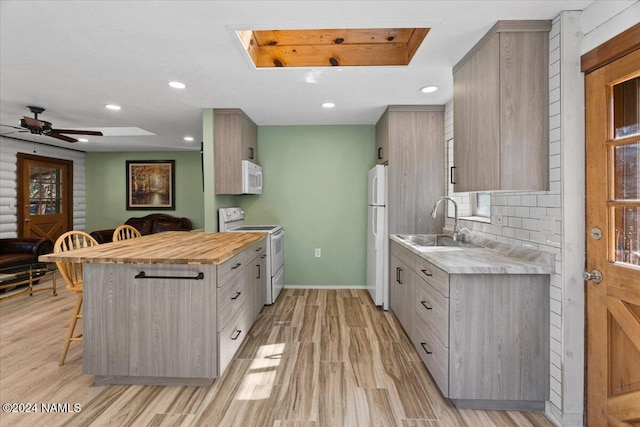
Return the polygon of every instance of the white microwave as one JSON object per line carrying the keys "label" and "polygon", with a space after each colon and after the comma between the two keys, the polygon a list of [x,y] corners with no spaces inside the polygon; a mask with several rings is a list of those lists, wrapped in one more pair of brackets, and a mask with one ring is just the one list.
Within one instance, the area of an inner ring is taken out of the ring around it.
{"label": "white microwave", "polygon": [[258,165],[247,160],[242,160],[242,194],[261,194],[263,181],[262,176],[262,167]]}

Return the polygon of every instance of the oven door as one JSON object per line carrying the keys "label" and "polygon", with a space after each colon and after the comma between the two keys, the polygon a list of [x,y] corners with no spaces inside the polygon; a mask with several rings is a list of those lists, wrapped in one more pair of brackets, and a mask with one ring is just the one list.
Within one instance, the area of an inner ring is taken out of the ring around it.
{"label": "oven door", "polygon": [[280,293],[284,287],[284,266],[279,271],[275,273],[274,277],[271,279],[272,293],[271,291],[272,299],[271,304],[275,303]]}
{"label": "oven door", "polygon": [[271,235],[270,244],[270,252],[271,274],[274,275],[283,267],[284,263],[284,230],[279,230]]}

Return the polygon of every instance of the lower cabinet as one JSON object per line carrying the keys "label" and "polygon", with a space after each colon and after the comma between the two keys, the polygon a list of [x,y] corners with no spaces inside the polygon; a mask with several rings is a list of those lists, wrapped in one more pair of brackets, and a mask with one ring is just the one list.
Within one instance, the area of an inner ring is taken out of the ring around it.
{"label": "lower cabinet", "polygon": [[261,279],[264,272],[265,241],[261,241],[218,266],[218,270],[225,281],[218,282],[217,315],[218,346],[219,356],[218,376],[222,375],[238,349],[244,340],[250,328],[258,316],[263,307],[266,296],[260,301],[261,287],[264,287],[264,283]]}
{"label": "lower cabinet", "polygon": [[84,265],[84,281],[86,285],[83,306],[83,373],[95,375],[97,384],[100,377],[121,377],[136,378],[135,382],[146,383],[149,378],[215,378],[218,371],[216,333],[216,265],[124,264],[89,264]]}
{"label": "lower cabinet", "polygon": [[223,374],[265,304],[266,290],[262,278],[265,271],[265,240],[253,245],[219,265],[87,263],[84,267],[84,280],[87,285],[84,294],[83,373],[93,375],[97,385],[118,383],[129,384],[160,384],[205,385]]}
{"label": "lower cabinet", "polygon": [[[549,383],[549,276],[533,274],[449,274],[396,242],[390,241],[390,307],[403,326],[443,395],[454,401],[456,406],[483,409],[505,409],[542,410],[548,397]],[[414,269],[398,277],[396,269],[410,269]],[[403,298],[410,298],[410,304],[403,302]]]}

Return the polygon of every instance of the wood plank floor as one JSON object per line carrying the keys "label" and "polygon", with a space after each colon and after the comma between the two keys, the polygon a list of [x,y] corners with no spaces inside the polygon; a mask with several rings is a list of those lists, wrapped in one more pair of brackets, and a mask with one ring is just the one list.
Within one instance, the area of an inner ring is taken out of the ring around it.
{"label": "wood plank floor", "polygon": [[432,426],[554,426],[541,412],[456,410],[441,394],[394,316],[374,306],[365,290],[285,290],[275,305],[266,307],[224,375],[210,387],[126,386],[94,387],[91,376],[82,375],[81,345],[72,343],[65,366],[58,367],[57,362],[66,326],[73,304],[74,295],[62,288],[56,297],[47,292],[0,302],[0,402],[79,403],[82,411],[75,413],[0,413],[0,425],[23,426],[45,425],[90,426],[265,426],[269,427],[338,426]]}

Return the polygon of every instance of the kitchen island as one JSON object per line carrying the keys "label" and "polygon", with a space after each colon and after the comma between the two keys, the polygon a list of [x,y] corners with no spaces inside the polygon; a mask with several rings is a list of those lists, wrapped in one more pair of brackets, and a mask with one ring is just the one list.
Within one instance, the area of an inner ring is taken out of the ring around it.
{"label": "kitchen island", "polygon": [[262,308],[258,298],[261,256],[265,253],[265,233],[245,233],[165,232],[68,252],[45,255],[39,259],[48,262],[63,261],[84,263],[83,348],[83,373],[94,375],[96,385],[113,384],[145,384],[208,385],[223,373]]}

